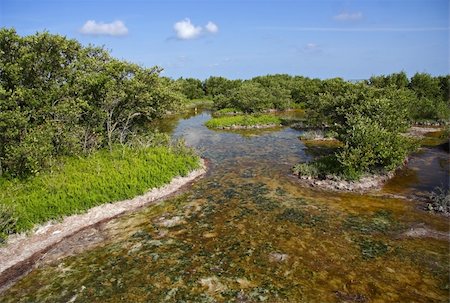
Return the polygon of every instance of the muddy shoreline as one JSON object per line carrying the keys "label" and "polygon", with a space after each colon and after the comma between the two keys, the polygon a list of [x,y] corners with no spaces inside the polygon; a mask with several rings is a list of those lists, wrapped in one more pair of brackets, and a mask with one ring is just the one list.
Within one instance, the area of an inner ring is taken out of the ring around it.
{"label": "muddy shoreline", "polygon": [[0,293],[4,291],[20,278],[27,274],[52,250],[58,250],[58,246],[65,241],[79,242],[81,237],[83,240],[81,246],[77,245],[62,253],[53,253],[58,257],[64,256],[73,252],[79,252],[100,243],[103,239],[100,232],[104,224],[117,217],[164,199],[174,194],[187,186],[197,179],[203,177],[207,170],[207,163],[202,159],[200,168],[193,171],[184,177],[176,177],[168,184],[162,187],[153,189],[142,195],[131,199],[105,204],[92,208],[85,213],[66,217],[60,222],[49,222],[40,226],[28,235],[24,234],[12,235],[8,240],[7,244],[0,248]]}

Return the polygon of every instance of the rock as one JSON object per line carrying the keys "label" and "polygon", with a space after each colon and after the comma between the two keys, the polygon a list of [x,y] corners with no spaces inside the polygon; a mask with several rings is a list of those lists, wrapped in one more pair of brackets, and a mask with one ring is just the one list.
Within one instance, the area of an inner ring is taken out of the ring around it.
{"label": "rock", "polygon": [[269,254],[269,260],[272,262],[283,262],[287,260],[288,259],[288,255],[286,254],[273,252]]}
{"label": "rock", "polygon": [[217,277],[207,277],[209,278],[204,278],[200,279],[199,283],[203,286],[208,288],[208,292],[211,293],[219,293],[226,290],[226,286],[225,286],[219,281]]}
{"label": "rock", "polygon": [[172,227],[183,224],[184,222],[184,220],[179,216],[175,216],[169,219],[165,219],[165,217],[161,217],[158,221],[160,222],[156,223],[160,226],[169,228]]}

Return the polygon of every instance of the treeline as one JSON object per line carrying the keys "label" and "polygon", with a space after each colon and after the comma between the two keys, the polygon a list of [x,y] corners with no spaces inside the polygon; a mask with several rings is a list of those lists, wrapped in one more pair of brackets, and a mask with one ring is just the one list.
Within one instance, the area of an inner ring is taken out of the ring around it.
{"label": "treeline", "polygon": [[60,156],[86,154],[105,147],[111,148],[116,144],[126,144],[145,129],[148,121],[160,117],[179,106],[184,97],[175,83],[159,76],[161,69],[157,67],[145,68],[125,61],[112,58],[105,49],[91,46],[82,46],[78,41],[45,32],[21,38],[13,29],[0,29],[0,175],[13,177],[34,174],[49,166]]}
{"label": "treeline", "polygon": [[217,109],[234,108],[248,113],[274,109],[282,110],[295,107],[314,108],[320,95],[327,94],[338,96],[344,91],[354,88],[362,84],[371,87],[385,90],[387,95],[392,91],[399,91],[408,100],[404,105],[408,109],[407,118],[413,122],[419,122],[424,120],[443,121],[449,119],[449,89],[450,75],[434,77],[425,73],[416,73],[411,79],[403,72],[384,76],[374,76],[369,79],[354,83],[338,78],[324,80],[280,74],[255,77],[249,80],[231,80],[221,77],[211,77],[203,81],[191,78],[185,79],[181,78],[175,81],[181,88],[184,95],[191,99],[212,98]]}

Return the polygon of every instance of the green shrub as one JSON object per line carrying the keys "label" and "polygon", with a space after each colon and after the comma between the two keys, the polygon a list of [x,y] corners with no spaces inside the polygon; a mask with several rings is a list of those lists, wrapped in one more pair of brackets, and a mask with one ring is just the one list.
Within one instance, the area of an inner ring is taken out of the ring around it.
{"label": "green shrub", "polygon": [[317,167],[316,163],[312,162],[313,163],[300,163],[295,165],[292,170],[295,175],[307,177],[316,178],[318,177],[320,173]]}
{"label": "green shrub", "polygon": [[397,133],[388,131],[376,122],[364,117],[357,117],[352,124],[352,128],[347,130],[341,137],[346,144],[336,155],[337,159],[349,172],[353,171],[358,172],[372,172],[378,170],[383,170],[390,171],[396,168],[402,164],[413,146],[411,140]]}

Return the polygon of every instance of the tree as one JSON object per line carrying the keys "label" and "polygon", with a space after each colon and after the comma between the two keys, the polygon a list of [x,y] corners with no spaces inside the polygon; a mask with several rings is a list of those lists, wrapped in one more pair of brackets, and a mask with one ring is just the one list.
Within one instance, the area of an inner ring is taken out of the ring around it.
{"label": "tree", "polygon": [[144,68],[132,63],[111,58],[106,50],[92,46],[84,47],[76,41],[57,35],[52,35],[46,32],[24,37],[18,36],[14,30],[0,29],[0,175],[5,173],[12,176],[24,176],[35,173],[48,166],[58,157],[65,155],[75,155],[106,146],[112,149],[115,143],[125,144],[131,136],[146,128],[148,121],[163,116],[181,103],[182,96],[171,80],[167,81],[159,76],[161,71],[160,67]]}
{"label": "tree", "polygon": [[181,91],[186,97],[187,98],[191,100],[196,99],[204,98],[205,94],[202,81],[198,79],[190,78],[182,79],[184,78],[180,78],[176,81],[179,82],[181,87]]}

